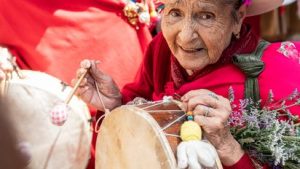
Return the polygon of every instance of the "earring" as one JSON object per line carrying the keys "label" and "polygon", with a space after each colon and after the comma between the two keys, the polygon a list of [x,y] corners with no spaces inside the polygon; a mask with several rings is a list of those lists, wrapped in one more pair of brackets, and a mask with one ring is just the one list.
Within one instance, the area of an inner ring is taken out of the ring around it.
{"label": "earring", "polygon": [[239,32],[235,34],[234,32],[234,35],[236,39],[240,39],[240,32]]}

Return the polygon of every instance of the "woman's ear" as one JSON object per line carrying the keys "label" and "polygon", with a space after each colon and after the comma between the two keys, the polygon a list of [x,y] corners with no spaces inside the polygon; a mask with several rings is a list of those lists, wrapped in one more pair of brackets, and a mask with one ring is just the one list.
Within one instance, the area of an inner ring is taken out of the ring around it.
{"label": "woman's ear", "polygon": [[240,22],[244,22],[243,21],[245,18],[247,14],[247,6],[245,5],[243,5],[239,8],[238,13],[238,18]]}
{"label": "woman's ear", "polygon": [[236,34],[240,34],[239,33],[241,29],[242,24],[247,14],[247,9],[246,5],[243,5],[238,9],[237,14],[237,21],[235,25],[234,32],[232,33]]}

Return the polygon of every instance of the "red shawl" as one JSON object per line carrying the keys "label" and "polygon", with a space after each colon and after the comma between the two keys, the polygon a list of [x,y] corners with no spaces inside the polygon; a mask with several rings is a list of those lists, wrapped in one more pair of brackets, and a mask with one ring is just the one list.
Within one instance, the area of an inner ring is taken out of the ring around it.
{"label": "red shawl", "polygon": [[136,97],[143,97],[150,100],[157,100],[161,99],[165,95],[172,95],[176,92],[181,95],[190,90],[197,87],[199,83],[192,83],[197,79],[208,74],[213,71],[218,69],[226,64],[231,63],[231,59],[234,54],[248,53],[254,50],[258,43],[259,38],[252,32],[250,28],[244,25],[241,32],[241,39],[235,39],[233,38],[231,43],[224,51],[218,62],[212,65],[207,66],[207,67],[191,76],[189,76],[172,55],[162,34],[158,34],[152,42],[149,47],[144,60],[140,71],[134,83],[129,84],[124,87],[123,92],[123,101],[127,102],[131,100]]}
{"label": "red shawl", "polygon": [[244,25],[241,30],[241,38],[239,39],[232,38],[232,40],[229,46],[223,51],[222,55],[218,61],[218,62],[212,65],[209,65],[203,70],[196,72],[191,76],[189,76],[185,70],[184,70],[176,59],[172,54],[171,59],[171,67],[172,77],[175,84],[176,88],[180,87],[184,83],[192,81],[199,78],[200,77],[209,73],[215,69],[225,64],[231,63],[232,57],[235,54],[252,53],[250,52],[254,51],[258,43],[259,38],[254,34],[250,28],[245,25]]}

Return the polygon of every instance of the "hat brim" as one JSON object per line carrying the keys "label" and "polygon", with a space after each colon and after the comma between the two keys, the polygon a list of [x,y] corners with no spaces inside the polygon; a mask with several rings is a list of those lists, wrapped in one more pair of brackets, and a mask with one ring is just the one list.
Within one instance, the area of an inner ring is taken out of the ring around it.
{"label": "hat brim", "polygon": [[297,0],[284,0],[283,5],[285,6],[286,5],[290,5],[290,4],[295,2]]}
{"label": "hat brim", "polygon": [[283,4],[283,0],[252,0],[251,4],[247,7],[247,16],[252,16],[257,15],[268,12],[272,10],[277,8]]}

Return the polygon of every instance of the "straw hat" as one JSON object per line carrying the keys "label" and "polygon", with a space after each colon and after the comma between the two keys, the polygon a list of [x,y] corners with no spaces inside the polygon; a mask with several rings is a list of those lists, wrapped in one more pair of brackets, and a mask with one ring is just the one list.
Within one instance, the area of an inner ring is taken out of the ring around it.
{"label": "straw hat", "polygon": [[272,10],[282,5],[284,0],[249,0],[251,1],[249,5],[248,4],[247,12],[247,16],[252,16],[261,14]]}

